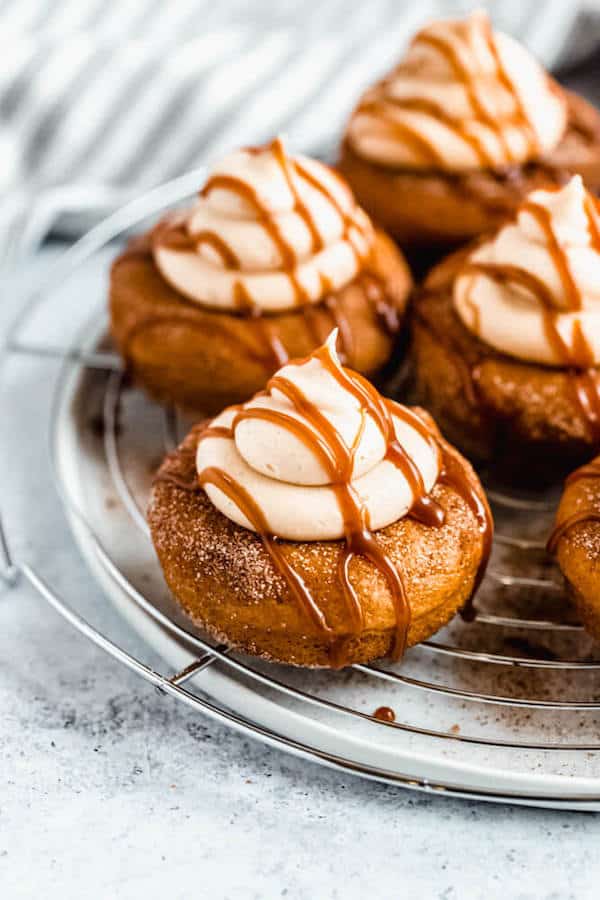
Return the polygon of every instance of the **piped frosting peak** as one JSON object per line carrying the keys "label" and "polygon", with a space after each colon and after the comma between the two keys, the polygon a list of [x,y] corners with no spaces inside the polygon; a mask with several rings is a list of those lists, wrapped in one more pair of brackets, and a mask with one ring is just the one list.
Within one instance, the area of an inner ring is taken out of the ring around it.
{"label": "piped frosting peak", "polygon": [[583,368],[600,365],[600,219],[595,199],[586,191],[580,176],[575,176],[561,190],[539,190],[531,193],[519,209],[515,220],[501,228],[494,238],[477,247],[454,282],[454,305],[464,324],[485,342],[500,351],[525,361],[569,368]]}
{"label": "piped frosting peak", "polygon": [[[248,493],[259,507],[270,534],[290,540],[331,540],[345,537],[354,514],[360,519],[352,527],[377,530],[405,516],[417,500],[432,489],[440,470],[439,449],[421,420],[407,409],[384,400],[365,380],[341,366],[335,350],[335,330],[324,346],[304,360],[286,365],[270,380],[267,390],[240,407],[227,410],[215,419],[198,447],[197,466],[201,481],[203,471],[218,466]],[[219,511],[246,528],[257,528],[231,497],[209,482],[205,489]]]}
{"label": "piped frosting peak", "polygon": [[374,234],[369,218],[357,205],[347,185],[326,165],[306,157],[289,155],[281,137],[262,147],[241,149],[227,156],[213,168],[194,206],[157,230],[154,245],[155,261],[164,278],[186,297],[207,307],[233,311],[279,312],[318,302],[332,291],[342,288],[357,275],[370,253]]}
{"label": "piped frosting peak", "polygon": [[460,171],[520,164],[549,152],[558,144],[566,125],[565,103],[549,77],[529,52],[511,37],[493,30],[486,12],[477,11],[462,19],[435,21],[416,34],[400,64],[382,81],[366,93],[350,121],[346,137],[356,153],[378,164],[408,168]]}

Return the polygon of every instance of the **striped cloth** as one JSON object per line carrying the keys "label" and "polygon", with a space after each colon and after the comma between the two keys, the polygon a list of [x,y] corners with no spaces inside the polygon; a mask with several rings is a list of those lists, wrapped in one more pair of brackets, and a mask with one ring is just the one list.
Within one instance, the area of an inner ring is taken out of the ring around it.
{"label": "striped cloth", "polygon": [[[363,87],[392,65],[415,29],[428,18],[466,12],[473,4],[448,0],[367,0],[257,0],[253,4],[240,0],[121,0],[117,4],[101,0],[0,0],[0,154],[0,189],[5,193],[0,215],[14,230],[15,211],[49,188],[65,184],[82,186],[91,191],[102,185],[100,210],[210,159],[239,144],[262,142],[276,132],[286,133],[293,148],[327,157],[337,142],[342,125]],[[496,27],[514,33],[550,67],[589,50],[589,41],[598,35],[598,28],[581,27],[581,4],[559,0],[496,0],[487,4]]]}

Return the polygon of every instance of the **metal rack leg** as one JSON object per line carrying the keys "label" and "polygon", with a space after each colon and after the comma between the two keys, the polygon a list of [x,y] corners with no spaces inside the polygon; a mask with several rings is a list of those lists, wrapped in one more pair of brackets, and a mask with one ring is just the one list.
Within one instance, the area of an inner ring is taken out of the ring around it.
{"label": "metal rack leg", "polygon": [[14,562],[11,554],[1,516],[0,517],[0,579],[8,586],[12,586],[17,582],[19,574],[19,568]]}

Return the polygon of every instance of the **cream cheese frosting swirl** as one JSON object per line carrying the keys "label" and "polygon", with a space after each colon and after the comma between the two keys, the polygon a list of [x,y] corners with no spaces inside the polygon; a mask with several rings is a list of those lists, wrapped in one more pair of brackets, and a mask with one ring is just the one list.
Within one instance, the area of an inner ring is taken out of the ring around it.
{"label": "cream cheese frosting swirl", "polygon": [[211,308],[228,311],[240,310],[275,313],[318,302],[332,291],[342,288],[357,275],[369,254],[375,236],[369,218],[356,204],[348,187],[329,167],[303,156],[289,157],[281,138],[264,147],[243,149],[229,155],[214,167],[193,208],[158,229],[154,243],[154,259],[163,277],[177,290],[189,299]]}
{"label": "cream cheese frosting swirl", "polygon": [[568,184],[559,190],[541,190],[532,192],[518,210],[516,220],[504,226],[491,241],[484,243],[473,252],[454,282],[453,296],[455,307],[464,324],[485,342],[500,351],[525,361],[553,366],[586,368],[600,364],[600,220],[596,202],[585,189],[580,176],[574,176]]}
{"label": "cream cheese frosting swirl", "polygon": [[[335,350],[335,330],[324,345],[305,360],[283,366],[270,382],[267,389],[240,407],[227,409],[212,422],[199,441],[197,452],[198,478],[218,511],[243,527],[285,539],[307,541],[348,539],[350,531],[364,532],[380,529],[405,516],[434,486],[440,472],[440,453],[436,439],[414,412],[382,398],[365,380],[341,366]],[[252,507],[259,510],[252,517],[245,514],[241,500],[251,498]],[[235,490],[222,491],[219,484],[235,485]]]}
{"label": "cream cheese frosting swirl", "polygon": [[347,141],[358,155],[377,164],[418,169],[439,169],[458,172],[482,168],[498,168],[543,156],[558,144],[566,128],[566,105],[559,92],[543,69],[524,47],[505,34],[493,31],[486,12],[477,11],[463,19],[437,21],[425,27],[414,37],[403,60],[387,77],[364,95],[348,126]]}

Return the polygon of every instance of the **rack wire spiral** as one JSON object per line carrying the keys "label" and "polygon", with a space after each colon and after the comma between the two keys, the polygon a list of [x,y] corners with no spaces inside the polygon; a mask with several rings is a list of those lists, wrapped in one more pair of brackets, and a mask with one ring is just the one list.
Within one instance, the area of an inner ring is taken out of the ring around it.
{"label": "rack wire spiral", "polygon": [[[0,577],[11,586],[21,576],[76,630],[157,688],[209,716],[294,753],[372,778],[419,789],[492,799],[509,799],[508,791],[479,790],[361,762],[269,726],[209,696],[202,675],[214,668],[237,677],[251,692],[267,694],[276,705],[292,704],[299,716],[325,716],[350,730],[365,725],[371,734],[384,732],[395,740],[425,739],[439,745],[525,752],[592,754],[600,750],[595,717],[600,711],[600,692],[585,680],[600,670],[600,660],[566,606],[559,575],[543,554],[543,532],[550,520],[555,500],[505,493],[491,486],[488,492],[499,524],[491,565],[477,601],[478,613],[474,625],[457,622],[409,654],[404,665],[358,665],[345,672],[322,677],[248,659],[205,639],[152,592],[144,591],[100,535],[86,508],[74,499],[60,474],[58,423],[67,381],[76,373],[78,394],[89,408],[97,405],[100,424],[94,451],[100,454],[121,516],[134,540],[152,556],[144,510],[150,481],[149,467],[142,473],[132,465],[137,449],[140,416],[152,415],[156,440],[152,453],[166,453],[178,444],[187,426],[174,409],[159,410],[137,392],[130,392],[119,360],[106,342],[82,340],[68,347],[28,341],[22,335],[26,322],[51,289],[115,237],[188,194],[201,178],[195,171],[157,190],[115,214],[74,245],[57,264],[48,284],[31,296],[10,331],[4,349],[5,360],[23,354],[62,361],[50,417],[50,449],[57,489],[72,521],[86,531],[103,572],[131,602],[194,656],[193,661],[171,674],[162,674],[138,659],[83,619],[29,562],[12,557],[10,535],[0,519]],[[533,724],[496,728],[492,735],[481,724],[480,709],[498,710],[498,716],[533,716]],[[396,721],[380,721],[365,705],[373,697],[386,696],[388,690],[394,698]],[[537,728],[543,716],[566,717],[559,727]],[[442,728],[440,710],[468,722]],[[582,803],[600,803],[600,790],[581,798]],[[419,696],[424,713],[415,714],[411,696]]]}

